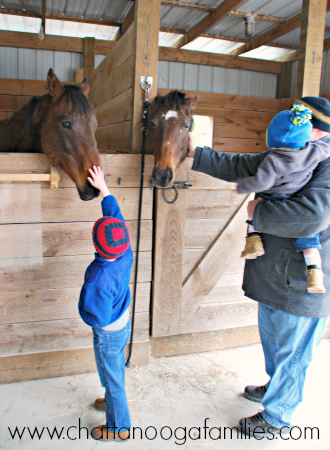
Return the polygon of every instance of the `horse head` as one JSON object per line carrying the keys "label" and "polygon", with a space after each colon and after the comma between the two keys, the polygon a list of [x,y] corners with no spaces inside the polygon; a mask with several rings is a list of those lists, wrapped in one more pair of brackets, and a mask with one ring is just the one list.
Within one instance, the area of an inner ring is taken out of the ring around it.
{"label": "horse head", "polygon": [[95,136],[97,121],[94,111],[87,97],[89,90],[89,85],[86,77],[80,86],[74,85],[63,85],[53,71],[49,69],[47,81],[49,91],[48,98],[48,106],[43,112],[43,118],[39,127],[41,149],[46,154],[53,164],[62,169],[73,180],[77,187],[79,195],[82,200],[91,200],[99,195],[99,191],[92,186],[86,178],[90,176],[89,168],[100,165],[100,156],[98,152]]}
{"label": "horse head", "polygon": [[176,167],[186,158],[188,150],[188,134],[191,129],[192,123],[192,109],[197,101],[199,96],[186,98],[184,93],[174,90],[164,96],[157,95],[156,100],[156,109],[151,118],[150,125],[150,132],[152,143],[154,147],[155,164],[153,169],[152,176],[154,182],[157,187],[164,188],[171,186],[174,180]]}

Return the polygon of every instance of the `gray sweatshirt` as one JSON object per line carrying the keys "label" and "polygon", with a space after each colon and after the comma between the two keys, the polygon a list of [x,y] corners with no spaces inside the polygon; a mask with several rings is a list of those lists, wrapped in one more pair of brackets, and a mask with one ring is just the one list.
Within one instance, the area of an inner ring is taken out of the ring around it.
{"label": "gray sweatshirt", "polygon": [[[273,202],[269,201],[262,201],[257,204],[253,219],[255,229],[262,233],[263,243],[266,251],[264,256],[251,260],[246,260],[244,272],[243,287],[246,296],[259,302],[295,315],[316,318],[330,315],[330,161],[329,157],[316,167],[310,180],[295,196],[290,199]],[[263,160],[271,150],[258,154],[231,154],[221,153],[207,147],[197,148],[192,169],[229,182],[236,182],[242,178],[254,176]],[[327,292],[323,294],[315,294],[307,293],[307,281],[305,264],[302,252],[296,252],[293,243],[293,238],[313,236],[320,231],[322,267],[325,274],[324,282]]]}
{"label": "gray sweatshirt", "polygon": [[260,164],[255,175],[242,178],[237,181],[237,192],[240,194],[254,192],[258,193],[261,192],[272,194],[291,194],[300,190],[303,186],[309,182],[312,177],[313,171],[321,161],[327,159],[330,155],[330,145],[324,142],[318,140],[309,142],[302,148],[298,150],[294,150],[279,148],[273,148],[268,151],[266,156]]}

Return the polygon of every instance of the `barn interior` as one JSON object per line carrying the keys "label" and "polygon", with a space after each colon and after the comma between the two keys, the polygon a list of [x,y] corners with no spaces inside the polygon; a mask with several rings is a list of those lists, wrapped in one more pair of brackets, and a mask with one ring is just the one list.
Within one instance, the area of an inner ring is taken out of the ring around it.
{"label": "barn interior", "polygon": [[[267,1],[263,0],[199,0],[187,2],[180,0],[0,0],[0,120],[8,118],[35,97],[47,94],[47,71],[52,68],[62,83],[80,84],[86,76],[90,86],[89,98],[98,120],[96,139],[108,187],[118,200],[129,227],[136,259],[141,161],[141,119],[145,92],[141,85],[141,77],[152,80],[149,96],[152,112],[156,95],[179,89],[189,96],[200,95],[193,114],[210,118],[212,149],[231,153],[258,153],[266,149],[265,132],[270,119],[278,112],[289,107],[296,98],[308,95],[330,98],[329,72],[330,46],[330,3],[324,0]],[[137,292],[131,366],[128,370],[128,390],[138,423],[151,422],[156,401],[167,406],[167,416],[159,405],[155,407],[175,427],[173,417],[182,406],[176,399],[182,386],[187,399],[184,410],[179,412],[181,426],[196,426],[200,417],[207,417],[210,401],[222,403],[221,409],[212,406],[213,424],[222,417],[226,426],[233,426],[249,407],[239,394],[250,381],[245,378],[247,372],[264,382],[262,362],[255,353],[261,354],[256,302],[245,297],[241,288],[243,263],[239,256],[244,243],[246,205],[250,197],[236,195],[234,183],[223,182],[191,171],[191,160],[184,160],[176,174],[176,180],[190,183],[189,189],[180,189],[176,203],[165,203],[161,189],[151,190],[150,179],[154,163],[152,142],[147,137],[143,189],[138,276],[131,279],[131,291]],[[43,445],[27,439],[20,443],[11,439],[6,427],[16,422],[24,427],[24,416],[35,417],[29,425],[46,424],[47,409],[52,403],[51,421],[73,425],[71,411],[79,418],[78,396],[86,397],[90,403],[94,394],[87,386],[98,386],[91,331],[80,319],[77,304],[85,270],[93,258],[91,230],[100,213],[99,201],[82,202],[77,194],[75,185],[64,172],[52,167],[45,154],[0,153],[0,285],[0,390],[6,401],[2,402],[5,449],[23,445],[30,449]],[[317,419],[306,401],[304,412],[314,425],[323,424],[324,432],[317,448],[328,448],[323,410],[317,411]],[[174,438],[167,441],[158,439],[138,442],[131,448],[173,448]],[[313,374],[319,377],[328,349],[329,327],[323,340]],[[305,392],[311,403],[315,396],[322,396],[322,384],[311,376]],[[214,444],[210,439],[203,442],[189,438],[185,444],[189,448]],[[136,382],[141,378],[147,386],[160,386],[161,394],[150,388],[150,394]],[[289,448],[307,448],[310,440],[287,443]],[[190,398],[196,395],[202,405],[195,416]],[[233,448],[248,448],[253,445],[232,440]],[[212,373],[211,360],[218,361],[218,373]],[[199,367],[207,365],[208,375],[204,380]],[[84,448],[94,448],[95,442],[83,441]],[[187,368],[191,367],[190,384],[187,388]],[[139,398],[150,406],[139,409]],[[234,418],[228,412],[237,401]],[[42,394],[31,396],[25,393],[30,390]],[[219,387],[209,388],[219,377]],[[93,411],[84,408],[82,418]],[[71,448],[73,441],[60,447]],[[70,400],[74,390],[79,394]]]}

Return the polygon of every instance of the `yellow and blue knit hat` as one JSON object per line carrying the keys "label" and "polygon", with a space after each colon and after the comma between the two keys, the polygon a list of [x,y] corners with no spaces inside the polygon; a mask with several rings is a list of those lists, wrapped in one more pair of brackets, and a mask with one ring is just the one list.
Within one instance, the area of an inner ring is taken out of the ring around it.
{"label": "yellow and blue knit hat", "polygon": [[289,110],[282,111],[275,116],[271,121],[267,129],[266,138],[266,143],[269,148],[280,148],[301,149],[310,139],[312,128],[311,120],[312,114],[311,110],[303,105],[293,104],[292,108]]}

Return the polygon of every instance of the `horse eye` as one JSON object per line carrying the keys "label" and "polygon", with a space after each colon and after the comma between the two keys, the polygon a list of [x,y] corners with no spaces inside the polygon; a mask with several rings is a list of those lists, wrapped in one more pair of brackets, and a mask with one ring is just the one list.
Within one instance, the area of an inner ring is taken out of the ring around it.
{"label": "horse eye", "polygon": [[71,122],[67,121],[63,121],[62,124],[63,127],[67,129],[71,129]]}
{"label": "horse eye", "polygon": [[189,125],[183,125],[182,129],[185,130],[183,129],[188,129],[189,127]]}
{"label": "horse eye", "polygon": [[156,127],[156,123],[152,121],[150,123],[152,127]]}

